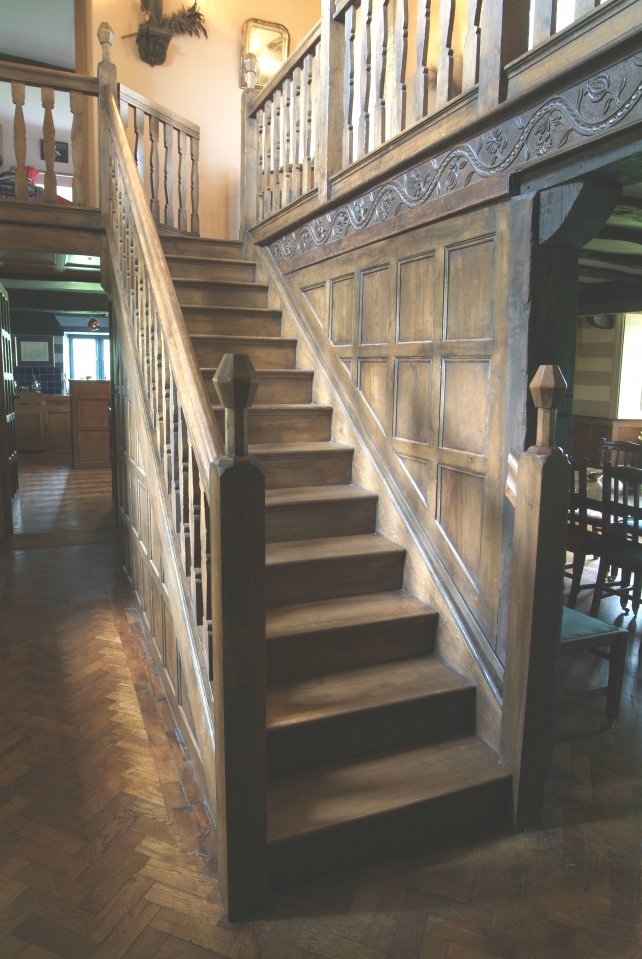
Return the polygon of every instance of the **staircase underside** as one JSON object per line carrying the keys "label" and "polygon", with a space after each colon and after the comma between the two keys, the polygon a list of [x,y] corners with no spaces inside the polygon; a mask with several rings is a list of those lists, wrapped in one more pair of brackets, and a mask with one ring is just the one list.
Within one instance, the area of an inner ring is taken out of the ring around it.
{"label": "staircase underside", "polygon": [[405,550],[376,533],[377,496],[352,484],[352,448],[332,440],[332,409],[312,402],[313,372],[296,368],[296,341],[280,337],[280,312],[267,307],[267,288],[255,282],[253,262],[241,260],[241,244],[181,237],[162,238],[185,319],[213,408],[222,427],[223,413],[210,380],[222,356],[230,351],[249,354],[260,385],[249,418],[249,442],[266,475],[268,833],[270,878],[280,882],[344,866],[362,859],[508,822],[510,778],[493,751],[475,736],[475,688],[433,655],[437,613],[403,590]]}

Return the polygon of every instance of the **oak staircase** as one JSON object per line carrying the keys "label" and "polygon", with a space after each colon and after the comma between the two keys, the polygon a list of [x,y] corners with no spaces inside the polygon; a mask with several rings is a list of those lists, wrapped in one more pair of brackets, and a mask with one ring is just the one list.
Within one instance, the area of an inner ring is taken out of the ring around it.
{"label": "oak staircase", "polygon": [[269,874],[272,881],[286,881],[392,851],[506,822],[510,804],[510,777],[491,749],[475,736],[475,688],[432,654],[438,615],[403,590],[404,550],[376,533],[376,496],[351,484],[352,449],[332,441],[332,409],[312,402],[312,371],[296,369],[296,341],[280,337],[280,312],[267,307],[267,288],[255,281],[255,263],[242,259],[241,243],[166,235],[161,239],[183,314],[217,419],[224,420],[211,379],[222,356],[231,352],[248,354],[260,383],[249,417],[250,451],[258,458],[266,477],[267,701]]}

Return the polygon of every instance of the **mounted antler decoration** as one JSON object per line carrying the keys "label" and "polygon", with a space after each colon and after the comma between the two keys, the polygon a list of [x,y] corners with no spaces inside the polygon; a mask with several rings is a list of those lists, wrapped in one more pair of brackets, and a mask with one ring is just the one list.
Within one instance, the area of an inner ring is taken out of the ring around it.
{"label": "mounted antler decoration", "polygon": [[140,25],[136,35],[136,41],[140,58],[152,66],[165,62],[169,42],[173,36],[208,36],[204,24],[204,15],[199,11],[196,1],[189,8],[181,7],[179,11],[167,16],[163,15],[163,0],[139,0],[145,19]]}

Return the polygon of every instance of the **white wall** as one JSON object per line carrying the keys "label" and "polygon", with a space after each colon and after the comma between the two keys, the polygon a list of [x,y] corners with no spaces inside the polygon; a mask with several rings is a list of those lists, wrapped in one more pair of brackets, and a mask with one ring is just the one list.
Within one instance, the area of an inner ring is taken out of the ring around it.
{"label": "white wall", "polygon": [[[111,54],[121,82],[198,124],[201,129],[200,158],[200,235],[236,239],[239,231],[239,194],[241,119],[241,90],[239,86],[241,28],[245,19],[254,18],[281,22],[289,31],[292,51],[320,18],[320,0],[279,0],[278,4],[264,0],[200,0],[198,6],[204,15],[208,38],[173,37],[164,64],[152,67],[139,60],[134,36],[123,39],[126,34],[135,33],[142,18],[139,0],[91,0],[92,73],[100,57],[100,47],[95,35],[101,21],[108,21],[115,35]],[[164,11],[167,15],[180,7],[180,0],[165,0]]]}

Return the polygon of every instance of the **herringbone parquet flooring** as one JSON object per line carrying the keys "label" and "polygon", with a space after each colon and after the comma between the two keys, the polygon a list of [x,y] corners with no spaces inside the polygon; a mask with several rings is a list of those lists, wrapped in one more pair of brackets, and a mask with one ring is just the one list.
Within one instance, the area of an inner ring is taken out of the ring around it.
{"label": "herringbone parquet flooring", "polygon": [[[554,780],[549,789],[545,825],[539,832],[486,838],[471,847],[416,855],[344,873],[277,893],[269,915],[234,927],[222,920],[216,880],[215,834],[130,611],[128,594],[118,569],[114,542],[101,542],[103,518],[110,508],[108,475],[80,474],[70,479],[86,487],[74,507],[61,496],[61,515],[77,518],[58,529],[52,513],[47,530],[31,532],[0,552],[0,959],[203,959],[222,956],[237,959],[599,959],[642,957],[640,908],[640,806],[642,798],[639,638],[633,627],[621,720],[612,731],[603,730],[604,697],[598,694],[561,707]],[[596,682],[604,665],[593,657],[568,663],[565,684]],[[25,523],[36,523],[37,497],[24,509]],[[55,472],[41,484],[43,497],[56,479]],[[36,478],[22,475],[23,491]]]}

